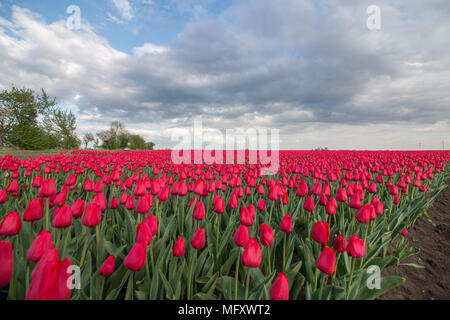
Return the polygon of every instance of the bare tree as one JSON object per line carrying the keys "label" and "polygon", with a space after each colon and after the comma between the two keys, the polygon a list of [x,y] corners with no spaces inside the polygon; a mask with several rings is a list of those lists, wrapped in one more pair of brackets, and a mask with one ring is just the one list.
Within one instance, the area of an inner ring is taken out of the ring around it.
{"label": "bare tree", "polygon": [[89,132],[85,134],[83,138],[83,141],[85,145],[85,149],[87,149],[88,144],[93,141],[95,140],[95,138],[93,134]]}

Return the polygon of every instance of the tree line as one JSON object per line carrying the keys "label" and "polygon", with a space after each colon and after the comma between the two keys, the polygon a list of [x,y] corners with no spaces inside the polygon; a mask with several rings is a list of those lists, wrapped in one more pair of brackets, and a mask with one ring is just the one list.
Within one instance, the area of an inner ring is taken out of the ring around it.
{"label": "tree line", "polygon": [[101,148],[110,150],[119,149],[123,149],[128,148],[134,150],[153,150],[154,146],[154,142],[147,142],[140,135],[134,134],[129,133],[125,128],[122,122],[118,121],[113,121],[107,130],[100,131],[97,135],[97,139],[92,133],[87,133],[83,138],[85,148],[87,148],[90,142],[93,142],[95,148]]}
{"label": "tree line", "polygon": [[57,105],[56,98],[48,96],[43,88],[38,92],[25,88],[20,89],[14,86],[9,90],[5,89],[0,92],[0,148],[9,147],[31,150],[56,149],[78,149],[83,142],[86,149],[90,142],[94,142],[94,148],[115,149],[122,149],[127,148],[134,149],[153,150],[154,142],[146,142],[141,136],[129,133],[120,121],[114,121],[107,130],[97,133],[97,138],[89,132],[84,136],[82,142],[75,133],[77,127],[75,115],[69,110],[64,109]]}

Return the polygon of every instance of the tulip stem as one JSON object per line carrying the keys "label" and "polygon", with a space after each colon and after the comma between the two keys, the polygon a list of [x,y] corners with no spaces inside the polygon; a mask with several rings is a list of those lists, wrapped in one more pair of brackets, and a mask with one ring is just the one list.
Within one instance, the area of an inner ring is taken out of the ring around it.
{"label": "tulip stem", "polygon": [[220,214],[217,214],[216,219],[216,265],[219,269],[219,239],[220,221]]}
{"label": "tulip stem", "polygon": [[154,261],[153,254],[152,241],[149,246],[150,248],[149,247],[150,255],[151,265],[152,275],[154,272]]}
{"label": "tulip stem", "polygon": [[132,292],[133,278],[134,272],[130,272],[129,280],[128,283],[125,298],[125,300],[130,300],[131,298]]}
{"label": "tulip stem", "polygon": [[160,237],[160,231],[161,227],[160,229],[161,219],[161,214],[159,206],[158,199],[156,201],[157,218],[158,223],[157,238],[159,241]]}
{"label": "tulip stem", "polygon": [[250,277],[250,269],[247,269],[246,285],[245,293],[245,297],[244,300],[247,300],[248,298],[249,289]]}
{"label": "tulip stem", "polygon": [[349,281],[347,289],[346,300],[349,300],[350,293],[351,289],[352,279],[353,279],[354,267],[355,263],[354,259],[351,258],[353,257],[349,257],[351,265],[351,269]]}
{"label": "tulip stem", "polygon": [[287,271],[286,270],[286,259],[285,254],[286,244],[286,240],[287,236],[285,232],[284,234],[283,245],[283,272]]}
{"label": "tulip stem", "polygon": [[65,240],[64,241],[62,253],[62,257],[66,257],[65,256],[66,249],[70,238],[71,228],[71,226],[70,226],[67,228]]}
{"label": "tulip stem", "polygon": [[270,211],[268,224],[269,226],[271,225],[271,221],[272,215],[274,204],[274,200],[272,200],[271,205]]}
{"label": "tulip stem", "polygon": [[49,199],[47,198],[45,198],[45,207],[46,223],[46,230],[50,231],[49,213]]}
{"label": "tulip stem", "polygon": [[89,233],[90,232],[86,231],[85,242],[83,248],[81,257],[80,262],[80,268],[83,267],[84,262],[86,253],[88,247],[89,237]]}
{"label": "tulip stem", "polygon": [[323,287],[324,287],[326,283],[327,275],[323,275],[321,281],[322,279],[320,289],[319,291],[318,300],[321,300],[322,298]]}
{"label": "tulip stem", "polygon": [[145,266],[146,277],[147,279],[149,291],[149,298],[151,295],[151,282],[149,269],[148,265],[149,265],[148,259],[146,259]]}
{"label": "tulip stem", "polygon": [[241,250],[239,246],[239,249],[236,266],[235,275],[234,295],[234,299],[237,300],[238,300],[238,291],[237,287],[238,281],[239,270],[240,260]]}
{"label": "tulip stem", "polygon": [[193,285],[192,282],[192,271],[193,265],[196,259],[197,254],[197,250],[194,250],[192,261],[190,262],[188,278],[188,285],[187,300],[191,300],[191,290]]}

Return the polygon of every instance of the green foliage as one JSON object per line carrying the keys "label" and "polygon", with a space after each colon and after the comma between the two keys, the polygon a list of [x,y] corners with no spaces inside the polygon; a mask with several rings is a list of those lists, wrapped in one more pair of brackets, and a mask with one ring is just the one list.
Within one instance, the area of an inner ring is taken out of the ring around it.
{"label": "green foliage", "polygon": [[40,94],[26,88],[20,89],[13,86],[10,90],[3,90],[0,94],[0,147],[7,146],[12,146],[32,150],[36,150],[54,148],[78,148],[79,142],[75,134],[76,124],[75,116],[69,111],[64,111],[56,107],[56,100],[49,97],[42,88]]}
{"label": "green foliage", "polygon": [[154,144],[153,142],[146,142],[142,136],[135,134],[130,134],[125,128],[123,124],[119,121],[113,121],[108,129],[97,133],[97,135],[102,142],[101,147],[105,149],[123,149],[128,147],[133,150],[153,150]]}
{"label": "green foliage", "polygon": [[146,148],[146,143],[144,139],[141,136],[137,135],[130,135],[129,142],[129,148],[133,150],[141,150]]}

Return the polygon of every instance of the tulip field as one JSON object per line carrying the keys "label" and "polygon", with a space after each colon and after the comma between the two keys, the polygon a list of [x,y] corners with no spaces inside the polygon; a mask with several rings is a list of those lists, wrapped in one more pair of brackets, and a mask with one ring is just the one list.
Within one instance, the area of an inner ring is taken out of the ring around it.
{"label": "tulip field", "polygon": [[[0,299],[59,300],[121,299],[150,300],[218,299],[223,300],[374,299],[407,280],[394,275],[383,277],[383,270],[420,251],[408,243],[407,229],[420,217],[431,220],[426,211],[440,191],[447,187],[449,151],[280,151],[278,172],[264,176],[264,164],[251,162],[247,152],[241,164],[176,164],[171,161],[171,150],[106,152],[80,150],[20,160],[8,154],[0,158]],[[369,284],[376,269],[381,271],[381,279],[375,288]]]}

